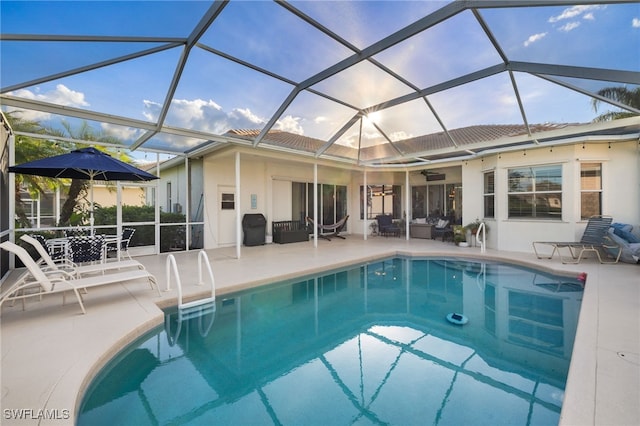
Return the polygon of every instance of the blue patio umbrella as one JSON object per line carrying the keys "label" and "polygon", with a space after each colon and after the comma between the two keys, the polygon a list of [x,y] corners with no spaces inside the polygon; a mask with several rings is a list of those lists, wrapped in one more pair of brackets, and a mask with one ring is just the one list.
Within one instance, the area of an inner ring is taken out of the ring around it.
{"label": "blue patio umbrella", "polygon": [[145,171],[123,162],[107,154],[92,147],[72,151],[66,154],[46,158],[9,167],[9,172],[47,177],[58,178],[84,179],[90,181],[91,197],[90,223],[93,227],[93,180],[108,181],[147,181],[158,179],[158,177]]}

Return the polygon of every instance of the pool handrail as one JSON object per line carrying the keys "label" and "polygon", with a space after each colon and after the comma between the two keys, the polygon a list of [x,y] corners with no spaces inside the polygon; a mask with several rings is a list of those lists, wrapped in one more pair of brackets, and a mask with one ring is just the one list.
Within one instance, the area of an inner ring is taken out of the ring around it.
{"label": "pool handrail", "polygon": [[198,255],[198,275],[199,279],[197,285],[204,285],[202,271],[203,261],[207,268],[210,280],[211,288],[211,296],[195,300],[191,302],[184,303],[183,298],[182,285],[175,258],[173,254],[167,255],[166,268],[167,283],[165,292],[171,290],[171,271],[175,276],[178,295],[178,308],[181,310],[186,309],[208,303],[215,302],[215,281],[212,269],[208,258],[205,251],[201,250]]}
{"label": "pool handrail", "polygon": [[485,253],[486,251],[486,227],[484,222],[481,222],[476,233],[476,238],[477,240],[480,244],[481,249],[481,253]]}

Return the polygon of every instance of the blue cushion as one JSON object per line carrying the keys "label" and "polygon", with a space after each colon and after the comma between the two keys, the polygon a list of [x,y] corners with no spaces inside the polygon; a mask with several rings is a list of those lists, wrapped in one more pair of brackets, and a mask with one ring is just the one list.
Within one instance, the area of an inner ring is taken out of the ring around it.
{"label": "blue cushion", "polygon": [[612,223],[610,226],[615,229],[618,229],[627,232],[631,232],[633,228],[633,226],[629,224],[619,223]]}
{"label": "blue cushion", "polygon": [[640,238],[639,238],[630,232],[626,231],[616,228],[614,228],[614,234],[620,237],[630,243],[640,243]]}

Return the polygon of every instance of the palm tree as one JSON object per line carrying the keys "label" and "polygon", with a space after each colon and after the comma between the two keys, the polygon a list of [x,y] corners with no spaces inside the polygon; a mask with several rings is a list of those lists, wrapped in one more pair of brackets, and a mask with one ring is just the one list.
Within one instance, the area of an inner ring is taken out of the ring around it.
{"label": "palm tree", "polygon": [[[17,111],[6,113],[6,118],[14,131],[33,134],[43,134],[43,138],[18,134],[15,138],[15,162],[18,164],[64,153],[65,150],[63,146],[46,141],[46,135],[52,135],[51,130],[46,129],[39,123],[35,121],[22,119]],[[34,199],[49,190],[55,189],[58,182],[54,179],[31,175],[16,174],[15,186],[16,214],[21,225],[26,227],[31,226],[25,211],[25,205],[21,200],[19,194],[21,188],[25,187]]]}
{"label": "palm tree", "polygon": [[[608,87],[601,89],[596,93],[600,96],[625,105],[636,110],[640,110],[640,86],[632,90],[625,87]],[[635,116],[639,114],[629,111],[621,110],[619,111],[608,111],[597,116],[593,121],[598,122],[608,121]],[[602,100],[594,98],[592,102],[593,109],[597,114],[600,101]]]}

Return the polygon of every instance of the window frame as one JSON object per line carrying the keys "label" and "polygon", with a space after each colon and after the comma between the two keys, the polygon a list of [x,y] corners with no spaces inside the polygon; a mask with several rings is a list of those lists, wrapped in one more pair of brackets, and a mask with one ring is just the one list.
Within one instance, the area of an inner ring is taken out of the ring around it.
{"label": "window frame", "polygon": [[235,193],[229,192],[225,192],[221,194],[220,205],[220,209],[223,210],[235,210]]}
{"label": "window frame", "polygon": [[[507,209],[508,219],[556,220],[561,221],[563,213],[563,163],[552,163],[550,164],[543,164],[511,167],[507,169],[507,199],[508,207]],[[511,206],[518,204],[522,205],[522,199],[527,203],[526,197],[531,206],[529,215],[525,214],[514,215],[515,209]],[[514,188],[512,183],[519,178],[513,174],[518,171],[529,171],[522,176],[524,185],[531,188],[523,189],[520,188],[522,183],[518,182],[518,186]],[[544,180],[545,176],[556,169],[557,176]],[[555,185],[559,187],[550,189],[548,189]],[[557,198],[552,196],[557,194]],[[546,208],[546,214],[543,213]]]}
{"label": "window frame", "polygon": [[[580,168],[579,172],[580,176],[580,216],[581,220],[586,220],[595,215],[602,215],[603,209],[603,161],[593,161],[584,161],[580,162]],[[584,167],[585,165],[597,166],[599,174],[597,177],[598,178],[599,189],[585,189],[584,185],[585,183],[583,173],[585,171]],[[584,198],[585,194],[598,194],[598,200],[597,212],[590,212],[585,214],[584,205]]]}
{"label": "window frame", "polygon": [[[496,175],[495,170],[491,170],[483,172],[483,212],[484,218],[488,218],[495,219],[495,187]],[[492,187],[488,189],[487,177],[490,175],[492,178]],[[492,213],[488,214],[489,201],[490,200],[491,208],[491,212]]]}

